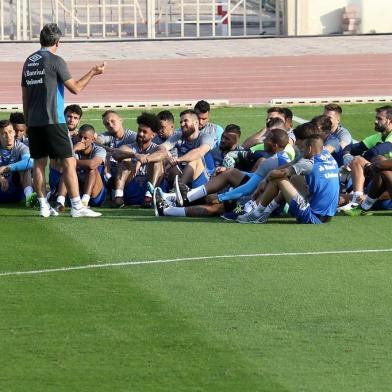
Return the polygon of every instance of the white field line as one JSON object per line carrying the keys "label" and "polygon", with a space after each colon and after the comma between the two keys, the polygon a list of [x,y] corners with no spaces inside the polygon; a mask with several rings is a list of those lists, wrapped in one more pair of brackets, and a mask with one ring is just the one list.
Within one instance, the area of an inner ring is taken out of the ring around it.
{"label": "white field line", "polygon": [[228,255],[204,256],[187,257],[187,258],[160,259],[156,260],[134,261],[99,264],[90,264],[86,265],[44,269],[25,271],[13,271],[0,273],[0,277],[10,276],[31,275],[64,272],[79,270],[87,270],[104,268],[121,267],[132,266],[136,265],[157,264],[180,262],[213,260],[233,258],[241,259],[246,258],[269,257],[282,257],[289,256],[293,257],[300,256],[338,255],[345,254],[379,253],[387,253],[392,252],[392,248],[390,249],[373,249],[351,250],[322,251],[306,252],[265,253],[248,254]]}
{"label": "white field line", "polygon": [[293,116],[293,121],[297,122],[299,124],[303,124],[309,121],[297,116]]}

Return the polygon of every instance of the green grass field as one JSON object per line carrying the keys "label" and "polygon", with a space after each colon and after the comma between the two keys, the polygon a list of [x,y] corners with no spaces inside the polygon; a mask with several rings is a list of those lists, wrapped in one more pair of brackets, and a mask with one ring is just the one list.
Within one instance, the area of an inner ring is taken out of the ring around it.
{"label": "green grass field", "polygon": [[[390,228],[391,216],[390,212],[379,212],[372,216],[352,218],[338,216],[329,224],[317,226],[296,225],[292,218],[276,218],[266,225],[242,225],[224,222],[219,219],[156,218],[151,211],[132,208],[117,210],[102,207],[103,218],[74,220],[65,215],[45,220],[37,216],[37,211],[11,206],[1,206],[0,211],[2,254],[0,266],[1,319],[0,391],[310,391],[390,391],[392,378],[392,342],[390,338],[392,313]],[[242,126],[245,136],[264,124],[263,108],[222,108],[213,110],[212,120],[223,125],[234,122]],[[343,123],[350,128],[357,139],[373,132],[373,105],[344,107]],[[321,112],[319,107],[294,107],[295,115],[307,119]],[[100,112],[86,112],[83,122],[92,122],[99,130]],[[133,128],[139,111],[123,112],[127,126]]]}

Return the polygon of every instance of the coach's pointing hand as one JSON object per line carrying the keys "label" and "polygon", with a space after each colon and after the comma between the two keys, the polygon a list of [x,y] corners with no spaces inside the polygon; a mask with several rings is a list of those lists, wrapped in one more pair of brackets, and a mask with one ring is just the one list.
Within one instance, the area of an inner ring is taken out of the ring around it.
{"label": "coach's pointing hand", "polygon": [[106,61],[104,62],[100,65],[95,65],[92,69],[92,73],[93,71],[94,75],[99,75],[104,73],[106,65],[107,65],[107,63]]}

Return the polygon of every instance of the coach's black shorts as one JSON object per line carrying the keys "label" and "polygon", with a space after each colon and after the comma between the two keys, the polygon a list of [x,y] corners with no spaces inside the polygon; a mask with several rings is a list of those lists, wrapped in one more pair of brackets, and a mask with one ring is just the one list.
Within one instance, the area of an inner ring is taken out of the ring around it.
{"label": "coach's black shorts", "polygon": [[65,124],[51,124],[42,126],[28,127],[29,146],[31,157],[35,159],[43,158],[48,156],[52,159],[62,159],[72,157],[73,153],[72,143],[68,134],[68,130]]}

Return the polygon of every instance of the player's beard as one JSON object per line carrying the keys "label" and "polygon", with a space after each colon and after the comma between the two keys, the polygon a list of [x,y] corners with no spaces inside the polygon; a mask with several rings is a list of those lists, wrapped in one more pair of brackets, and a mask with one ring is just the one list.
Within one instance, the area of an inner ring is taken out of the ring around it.
{"label": "player's beard", "polygon": [[376,131],[382,133],[386,131],[387,129],[387,125],[385,124],[381,124],[381,125],[377,123],[376,123],[374,128],[375,130]]}
{"label": "player's beard", "polygon": [[196,129],[193,125],[189,127],[190,128],[184,129],[182,130],[183,136],[186,138],[188,138],[194,134],[196,130]]}

